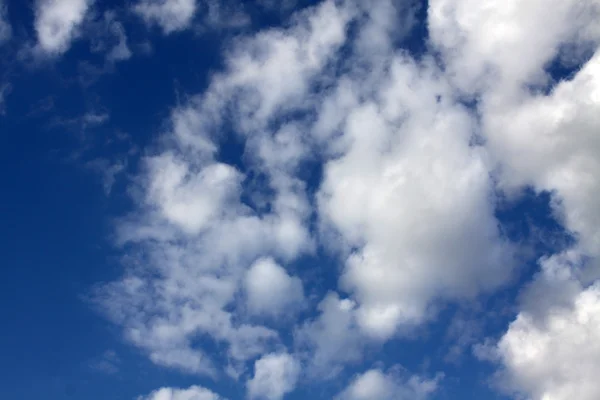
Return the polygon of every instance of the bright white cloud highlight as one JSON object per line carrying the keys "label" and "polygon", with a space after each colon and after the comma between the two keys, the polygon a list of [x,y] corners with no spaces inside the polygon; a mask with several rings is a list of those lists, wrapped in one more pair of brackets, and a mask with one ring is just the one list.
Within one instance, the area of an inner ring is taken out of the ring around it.
{"label": "bright white cloud highlight", "polygon": [[280,400],[295,388],[300,372],[300,364],[290,355],[286,353],[272,353],[264,356],[255,362],[254,371],[254,376],[247,383],[247,388],[249,399]]}
{"label": "bright white cloud highlight", "polygon": [[167,34],[187,28],[191,23],[197,8],[196,0],[142,0],[135,4],[133,9],[147,24],[151,25],[155,24],[161,27],[164,33]]}
{"label": "bright white cloud highlight", "polygon": [[566,400],[575,398],[583,400],[592,400],[600,397],[600,388],[597,381],[600,371],[600,344],[597,339],[600,335],[600,288],[597,284],[579,292],[566,304],[555,305],[547,309],[547,313],[541,319],[528,311],[522,311],[499,342],[496,351],[504,366],[500,373],[501,381],[505,389],[526,395],[535,400]]}
{"label": "bright white cloud highlight", "polygon": [[486,109],[486,135],[489,140],[489,147],[503,166],[502,184],[512,188],[527,184],[533,185],[539,190],[555,191],[556,211],[567,228],[578,235],[578,245],[584,253],[596,256],[600,254],[600,212],[594,199],[600,195],[600,180],[595,177],[595,172],[600,166],[600,142],[597,131],[600,121],[600,51],[597,51],[572,80],[559,83],[549,95],[522,96],[514,103],[491,103]]}
{"label": "bright white cloud highlight", "polygon": [[146,396],[141,396],[136,400],[226,400],[209,390],[198,386],[192,386],[186,389],[172,388],[162,388],[155,391]]}
{"label": "bright white cloud highlight", "polygon": [[392,371],[385,373],[378,369],[372,369],[355,377],[347,388],[334,399],[339,400],[424,400],[430,398],[433,393],[437,390],[438,382],[442,376],[433,379],[427,379],[417,376],[413,376],[406,379],[402,379],[397,371]]}
{"label": "bright white cloud highlight", "polygon": [[247,295],[247,305],[250,312],[260,315],[261,314],[276,316],[282,313],[302,306],[304,299],[304,295],[302,283],[299,278],[288,275],[284,268],[277,264],[273,259],[268,258],[264,258],[256,261],[248,270],[245,277],[245,288]]}
{"label": "bright white cloud highlight", "polygon": [[527,82],[543,82],[545,74],[542,67],[562,51],[569,50],[574,55],[596,41],[600,32],[600,7],[596,0],[533,0],[524,2],[517,0],[496,1],[458,0],[434,0],[430,2],[428,21],[432,41],[444,54],[449,74],[458,87],[469,92],[493,88],[497,90],[509,91]]}
{"label": "bright white cloud highlight", "polygon": [[69,48],[72,42],[79,34],[79,29],[89,8],[94,0],[37,0],[35,7],[35,19],[34,24],[37,35],[37,47],[44,53],[51,55],[58,55],[66,52]]}
{"label": "bright white cloud highlight", "polygon": [[[453,89],[433,60],[427,57],[418,62],[389,48],[389,27],[378,19],[368,24],[348,64],[357,68],[338,80],[338,85],[324,101],[315,129],[319,139],[337,138],[326,143],[337,157],[326,163],[318,198],[320,215],[325,227],[341,234],[344,246],[355,249],[347,256],[345,269],[340,280],[341,287],[354,294],[359,304],[357,315],[361,328],[372,337],[386,339],[394,335],[399,327],[420,324],[435,314],[435,303],[439,300],[461,300],[492,290],[508,280],[512,270],[511,249],[501,237],[494,214],[493,185],[489,175],[488,155],[484,149],[470,144],[479,125],[469,110],[455,102]],[[379,46],[365,46],[375,42]]]}

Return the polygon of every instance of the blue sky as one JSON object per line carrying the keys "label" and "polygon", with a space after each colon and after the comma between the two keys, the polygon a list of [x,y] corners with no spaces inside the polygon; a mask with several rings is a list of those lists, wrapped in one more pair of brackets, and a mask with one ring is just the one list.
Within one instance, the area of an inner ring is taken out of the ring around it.
{"label": "blue sky", "polygon": [[4,187],[0,210],[3,278],[0,285],[3,399],[276,400],[599,399],[596,377],[600,372],[600,211],[598,207],[600,155],[600,6],[597,1],[347,0],[302,1],[162,0],[101,1],[87,0],[0,0],[0,173]]}

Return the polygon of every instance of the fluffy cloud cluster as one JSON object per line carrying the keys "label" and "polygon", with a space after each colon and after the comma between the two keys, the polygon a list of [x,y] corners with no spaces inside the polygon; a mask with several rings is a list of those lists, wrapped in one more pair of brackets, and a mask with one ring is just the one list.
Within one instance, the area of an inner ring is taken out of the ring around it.
{"label": "fluffy cloud cluster", "polygon": [[600,388],[597,382],[597,377],[600,372],[600,345],[597,339],[600,334],[600,288],[597,284],[585,289],[581,289],[567,304],[551,306],[542,319],[527,311],[521,312],[497,345],[497,352],[504,366],[500,376],[504,389],[529,396],[534,399],[548,399],[565,400],[574,398],[588,400],[600,398]]}
{"label": "fluffy cloud cluster", "polygon": [[[129,217],[120,226],[120,238],[125,243],[135,244],[140,254],[131,257],[128,273],[122,280],[101,288],[98,295],[110,316],[125,327],[125,334],[132,343],[146,350],[155,363],[195,373],[216,373],[213,363],[204,353],[198,337],[227,345],[226,361],[235,376],[245,370],[245,362],[262,355],[278,343],[278,333],[268,327],[254,324],[245,314],[277,315],[287,307],[296,307],[303,298],[302,283],[285,270],[285,265],[301,254],[312,251],[313,243],[306,225],[311,215],[305,192],[305,184],[294,175],[305,152],[305,145],[297,136],[299,127],[292,124],[280,126],[277,132],[249,135],[264,124],[280,103],[305,89],[305,76],[315,72],[344,37],[345,14],[330,2],[304,16],[289,37],[275,31],[243,44],[231,55],[229,73],[215,78],[207,93],[184,108],[174,110],[171,120],[172,131],[164,138],[171,143],[162,151],[144,160],[146,174],[140,180],[140,212]],[[237,107],[235,121],[249,126],[240,127],[240,134],[248,134],[247,147],[252,150],[247,169],[257,176],[264,176],[266,188],[272,195],[259,197],[247,192],[247,173],[218,159],[218,141],[227,107]],[[260,60],[249,58],[255,51],[270,64],[265,67]],[[242,294],[249,300],[247,306],[235,301]],[[227,102],[237,96],[248,96],[233,105]],[[286,76],[291,85],[278,86]],[[293,57],[287,65],[276,60]],[[253,47],[251,52],[240,53],[249,46]],[[245,113],[258,114],[249,118]]]}
{"label": "fluffy cloud cluster", "polygon": [[[576,239],[575,247],[540,262],[542,270],[524,293],[521,312],[493,350],[507,388],[534,399],[595,398],[592,375],[599,367],[595,350],[582,354],[598,330],[596,281],[600,248],[600,215],[595,199],[600,195],[598,127],[600,123],[600,56],[596,49],[600,39],[599,6],[596,1],[512,1],[432,0],[428,12],[431,51],[416,59],[395,46],[409,30],[413,9],[408,2],[377,0],[367,7],[360,1],[326,1],[296,14],[289,26],[236,38],[226,52],[225,69],[213,75],[206,91],[174,110],[156,151],[143,159],[143,171],[132,190],[138,209],[119,223],[119,240],[129,248],[124,278],[98,289],[99,301],[132,343],[145,351],[153,362],[193,373],[218,375],[223,364],[231,377],[242,377],[253,364],[253,375],[246,382],[249,397],[279,400],[292,391],[302,377],[326,379],[336,376],[346,364],[360,362],[365,347],[383,342],[434,318],[439,305],[464,301],[498,289],[515,275],[514,246],[501,234],[495,214],[495,193],[514,195],[527,186],[553,193],[555,214]],[[304,284],[293,270],[294,261],[322,246],[340,260],[338,287],[317,301],[317,313],[293,327],[293,350],[285,347],[276,323],[310,305]],[[438,380],[400,377],[374,369],[359,376],[339,395],[339,399],[424,399],[434,392]],[[134,6],[137,13],[168,33],[188,27],[195,12],[195,1],[143,1]],[[585,65],[570,79],[553,86],[547,68],[553,62],[575,64],[584,59]],[[222,146],[232,132],[245,147],[240,162],[229,162]],[[311,163],[322,165],[323,179],[316,184],[306,173]],[[203,349],[207,341],[223,347],[225,353],[207,355]],[[565,369],[581,358],[584,371]],[[177,398],[171,389],[163,389],[164,399]]]}
{"label": "fluffy cloud cluster", "polygon": [[[444,0],[431,3],[429,23],[433,41],[442,52],[454,85],[462,92],[479,96],[482,132],[491,161],[496,166],[499,187],[512,196],[525,186],[552,193],[555,215],[576,239],[576,245],[564,252],[540,261],[542,270],[524,291],[521,311],[493,351],[501,365],[502,386],[533,399],[595,398],[599,395],[594,377],[600,367],[593,339],[598,333],[598,299],[596,281],[600,276],[598,266],[600,251],[600,212],[595,200],[600,194],[600,181],[596,176],[600,151],[597,132],[600,121],[600,53],[597,47],[600,42],[600,4],[595,1],[533,1],[525,3],[513,1],[485,3],[466,1]],[[567,68],[583,63],[572,77],[553,86],[548,71],[553,62]]]}

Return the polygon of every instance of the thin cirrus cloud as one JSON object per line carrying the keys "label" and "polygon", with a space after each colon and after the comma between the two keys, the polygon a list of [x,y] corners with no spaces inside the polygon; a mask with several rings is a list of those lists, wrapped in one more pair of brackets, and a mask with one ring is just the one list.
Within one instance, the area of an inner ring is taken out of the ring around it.
{"label": "thin cirrus cloud", "polygon": [[0,1],[0,45],[6,42],[11,38],[12,34],[12,27],[8,19],[8,8],[4,1]]}
{"label": "thin cirrus cloud", "polygon": [[[600,214],[595,200],[600,196],[598,127],[600,123],[600,7],[596,1],[511,1],[431,0],[427,12],[428,46],[419,58],[397,48],[397,44],[409,31],[414,4],[387,0],[369,2],[328,0],[297,12],[286,26],[238,36],[225,47],[223,68],[211,75],[206,90],[173,107],[157,145],[142,158],[138,175],[130,184],[135,209],[117,222],[117,245],[127,245],[124,277],[96,288],[96,300],[109,318],[122,328],[124,337],[157,365],[216,379],[225,373],[242,383],[250,399],[281,400],[304,384],[342,379],[348,367],[360,370],[337,394],[336,399],[427,399],[444,390],[442,374],[410,375],[365,363],[368,352],[433,321],[447,304],[464,304],[513,284],[520,271],[517,243],[510,241],[500,227],[495,211],[498,195],[516,197],[525,188],[551,193],[553,212],[575,239],[572,247],[538,260],[539,270],[522,290],[515,319],[501,332],[475,347],[479,356],[497,369],[494,385],[513,397],[593,400],[600,396],[595,384],[600,354],[593,340],[599,333]],[[50,55],[64,54],[79,35],[92,0],[40,0],[35,3],[36,49]],[[132,10],[148,25],[158,25],[166,35],[190,27],[199,6],[194,0],[137,1]],[[98,24],[112,41],[97,40],[94,50],[105,52],[109,64],[131,57],[123,24],[108,12]],[[207,388],[192,386],[186,389],[164,387],[139,398],[146,400],[214,400],[222,398]],[[227,163],[220,148],[232,132],[245,148],[240,163]],[[582,65],[570,78],[555,84],[548,68],[554,61]],[[330,267],[337,278],[324,290],[315,290],[308,275]],[[312,265],[299,272],[297,261],[317,257],[322,251],[334,256],[338,266]],[[323,173],[318,184],[305,177],[309,163],[318,163]],[[10,37],[10,24],[0,21],[0,40]],[[206,341],[219,345],[223,351],[210,353]]]}

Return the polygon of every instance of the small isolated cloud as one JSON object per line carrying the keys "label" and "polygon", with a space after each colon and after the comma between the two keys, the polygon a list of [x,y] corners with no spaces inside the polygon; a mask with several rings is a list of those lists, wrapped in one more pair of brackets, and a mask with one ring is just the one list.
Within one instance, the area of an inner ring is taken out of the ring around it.
{"label": "small isolated cloud", "polygon": [[167,34],[185,29],[189,27],[196,12],[197,7],[196,0],[142,0],[135,4],[133,8],[134,12],[142,18],[147,25],[157,25]]}
{"label": "small isolated cloud", "polygon": [[300,373],[300,364],[294,357],[286,353],[272,353],[264,356],[255,362],[254,369],[254,375],[247,383],[247,390],[249,399],[268,400],[281,400],[288,393],[294,390]]}
{"label": "small isolated cloud", "polygon": [[373,369],[355,377],[347,388],[341,393],[335,397],[335,400],[423,400],[431,398],[438,388],[438,386],[441,376],[431,379],[416,376],[412,376],[406,379],[402,379],[397,371],[392,371],[385,373],[378,369]]}
{"label": "small isolated cloud", "polygon": [[248,269],[245,279],[245,289],[247,294],[249,311],[254,314],[261,315],[261,314],[275,316],[302,306],[304,299],[303,285],[299,278],[288,275],[284,268],[279,265],[271,258],[263,258],[258,260]]}
{"label": "small isolated cloud", "polygon": [[172,388],[167,388],[167,387],[159,389],[145,396],[139,396],[136,400],[226,400],[213,392],[205,388],[197,386],[192,386],[186,389]]}
{"label": "small isolated cloud", "polygon": [[49,56],[59,55],[67,51],[70,47],[73,40],[79,36],[80,32],[80,28],[89,9],[94,0],[37,0],[35,4],[35,19],[34,24],[37,36],[37,42],[36,49]]}

